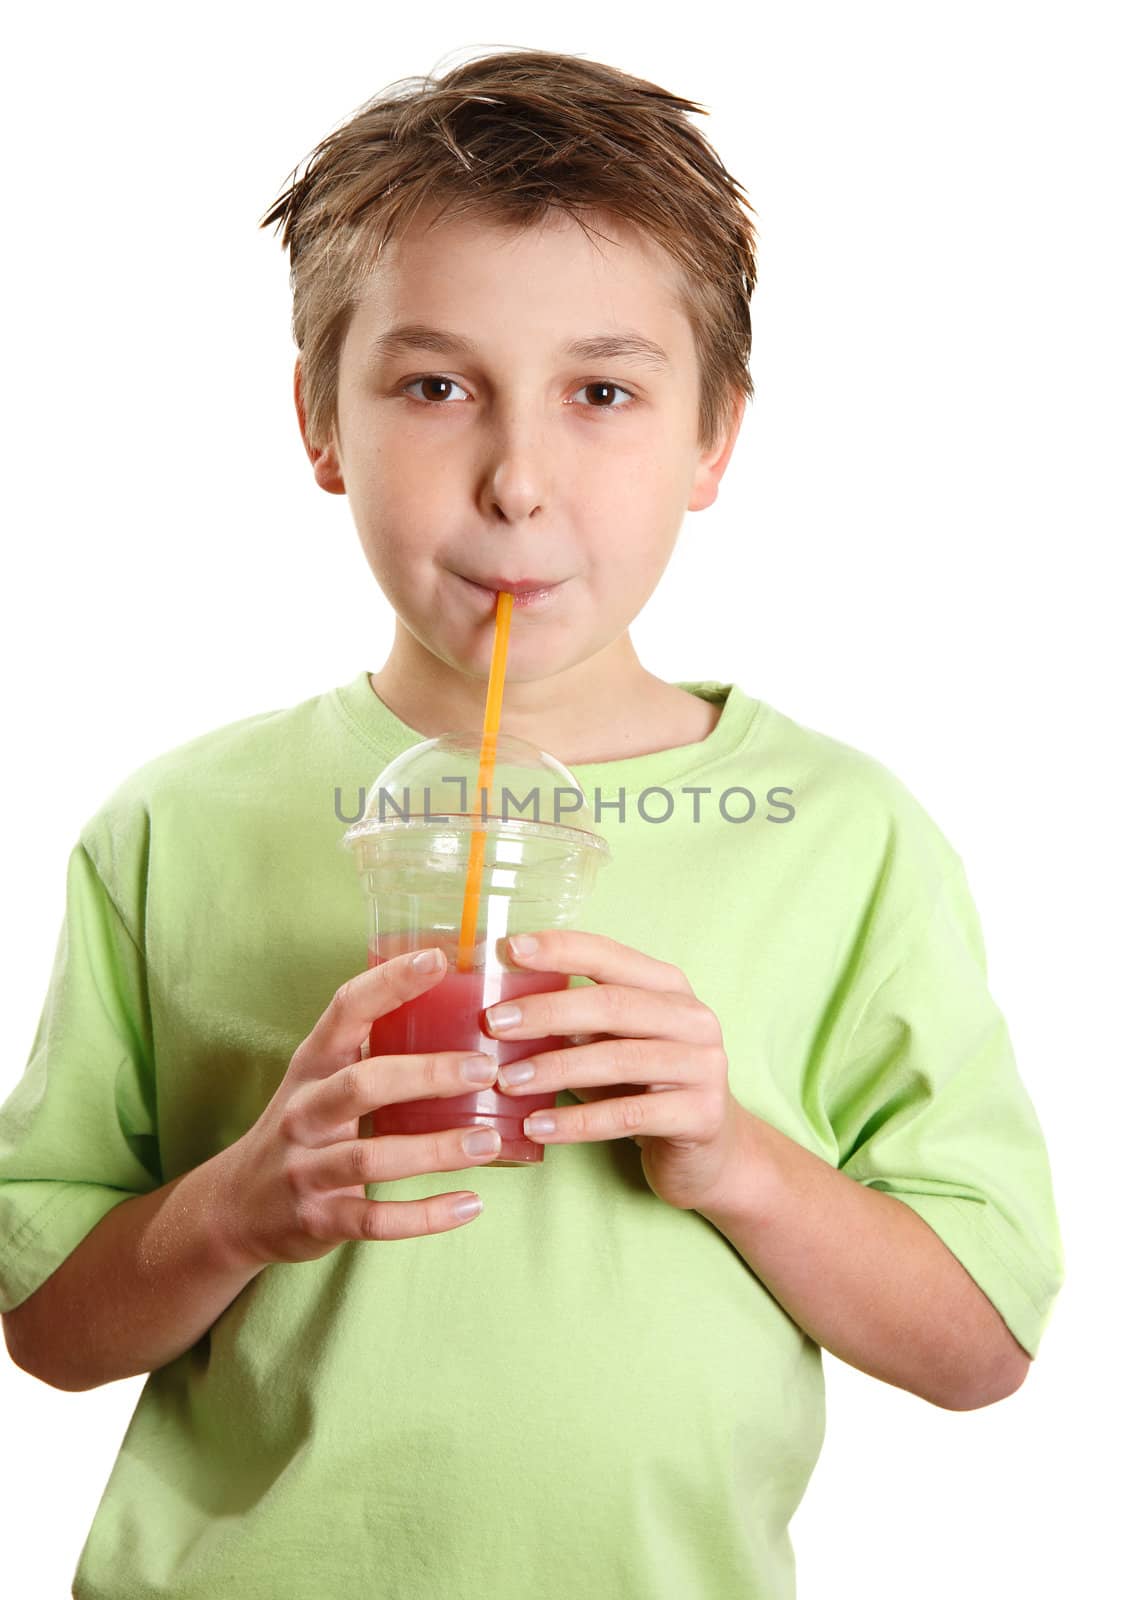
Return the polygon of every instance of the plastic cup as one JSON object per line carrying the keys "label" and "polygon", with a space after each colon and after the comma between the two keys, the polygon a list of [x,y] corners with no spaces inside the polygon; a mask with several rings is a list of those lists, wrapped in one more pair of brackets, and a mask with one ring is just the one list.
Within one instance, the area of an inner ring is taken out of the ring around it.
{"label": "plastic cup", "polygon": [[[560,1036],[502,1041],[485,1032],[482,1011],[501,1001],[569,987],[569,975],[522,968],[509,959],[505,939],[520,932],[571,926],[609,851],[605,841],[590,827],[588,803],[571,772],[549,755],[510,735],[498,735],[492,781],[475,811],[479,736],[448,734],[416,745],[392,762],[373,783],[363,817],[343,836],[342,845],[354,851],[368,903],[368,967],[420,948],[440,947],[447,957],[448,971],[430,990],[375,1021],[370,1032],[371,1057],[443,1050],[479,1050],[503,1064],[571,1042]],[[527,1166],[544,1160],[544,1147],[523,1135],[523,1118],[556,1104],[556,1094],[507,1096],[498,1085],[457,1096],[388,1104],[360,1120],[360,1133],[411,1134],[477,1125],[498,1129],[502,1143],[490,1166]],[[457,962],[467,869],[473,831],[485,833],[478,920],[470,970],[458,970]]]}

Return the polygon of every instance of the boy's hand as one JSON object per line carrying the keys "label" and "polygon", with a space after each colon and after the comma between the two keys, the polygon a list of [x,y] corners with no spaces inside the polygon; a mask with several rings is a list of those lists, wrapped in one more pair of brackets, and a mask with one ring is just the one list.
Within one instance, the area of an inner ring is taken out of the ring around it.
{"label": "boy's hand", "polygon": [[[485,1015],[492,1036],[506,1040],[558,1034],[575,1038],[572,1047],[542,1053],[516,1066],[533,1066],[534,1078],[520,1085],[508,1083],[511,1067],[500,1069],[496,1087],[510,1095],[569,1091],[587,1103],[536,1114],[526,1125],[526,1134],[548,1144],[632,1137],[641,1148],[643,1171],[654,1193],[677,1209],[700,1209],[727,1189],[739,1158],[744,1111],[730,1092],[721,1026],[715,1014],[697,998],[681,970],[601,935],[570,930],[551,930],[507,940],[511,959],[522,968],[590,977],[594,983],[566,990],[527,996],[520,1000],[521,1021],[501,1028],[493,1020],[506,1006],[492,1006]],[[555,1118],[556,1131],[538,1133],[537,1121],[543,1114]],[[528,936],[537,941],[532,952],[522,943]]]}
{"label": "boy's hand", "polygon": [[[459,1171],[493,1161],[500,1143],[483,1152],[465,1149],[464,1138],[481,1130],[455,1126],[455,1114],[449,1113],[450,1130],[424,1134],[361,1136],[359,1123],[366,1114],[384,1105],[410,1100],[462,1096],[494,1085],[496,1062],[464,1050],[362,1058],[362,1049],[373,1021],[434,987],[448,968],[443,952],[434,949],[435,964],[426,971],[407,953],[356,975],[342,985],[292,1057],[283,1080],[257,1122],[228,1150],[230,1231],[238,1258],[259,1264],[304,1262],[318,1259],[344,1241],[412,1238],[464,1226],[455,1205],[474,1196],[463,1188],[414,1200],[367,1200],[364,1185],[410,1176]],[[465,1067],[480,1061],[482,1077],[466,1078]]]}

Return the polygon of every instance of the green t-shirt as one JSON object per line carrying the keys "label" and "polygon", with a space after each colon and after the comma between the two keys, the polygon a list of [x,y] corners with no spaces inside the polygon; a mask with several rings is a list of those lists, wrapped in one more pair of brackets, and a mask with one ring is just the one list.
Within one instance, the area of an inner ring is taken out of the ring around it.
{"label": "green t-shirt", "polygon": [[[344,1243],[318,1261],[264,1268],[189,1352],[148,1376],[79,1559],[76,1600],[251,1600],[519,1600],[610,1594],[618,1600],[786,1600],[795,1593],[789,1526],[819,1453],[825,1424],[821,1353],[713,1224],[662,1202],[645,1183],[638,1145],[624,1139],[547,1147],[542,1166],[432,1174],[367,1188],[400,1200],[471,1187],[485,1200],[482,1215],[459,1230],[414,1239]],[[1046,1148],[987,980],[982,937],[960,858],[910,792],[879,762],[722,683],[681,685],[723,708],[711,734],[690,746],[576,769],[613,852],[578,923],[678,966],[722,1023],[732,1092],[745,1107],[860,1182],[899,1196],[943,1239],[1033,1356],[1065,1273]],[[115,1204],[178,1177],[242,1136],[270,1100],[293,1054],[343,980],[366,967],[366,910],[354,859],[338,842],[384,764],[422,737],[384,707],[364,671],[340,689],[226,726],[162,754],[130,775],[82,829],[68,866],[66,919],[28,1068],[0,1111],[0,1310],[27,1298]]]}

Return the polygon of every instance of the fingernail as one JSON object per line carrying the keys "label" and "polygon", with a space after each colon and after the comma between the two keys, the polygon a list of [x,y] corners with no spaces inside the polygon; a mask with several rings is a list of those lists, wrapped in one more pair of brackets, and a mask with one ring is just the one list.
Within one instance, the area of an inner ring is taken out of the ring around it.
{"label": "fingernail", "polygon": [[535,1070],[531,1062],[525,1061],[506,1065],[501,1068],[498,1075],[500,1086],[513,1085],[529,1082],[535,1075]]}
{"label": "fingernail", "polygon": [[539,942],[535,936],[528,934],[522,934],[509,937],[509,947],[515,955],[520,957],[533,954],[538,948]]}
{"label": "fingernail", "polygon": [[496,1129],[481,1128],[466,1135],[463,1140],[463,1150],[470,1155],[479,1155],[497,1152],[501,1143],[501,1138]]}
{"label": "fingernail", "polygon": [[441,957],[440,952],[435,949],[427,949],[419,952],[412,957],[410,965],[413,969],[422,972],[430,972],[436,970],[440,963]]}
{"label": "fingernail", "polygon": [[478,1055],[464,1061],[462,1068],[463,1075],[468,1081],[476,1083],[489,1083],[496,1075],[496,1064],[494,1059],[485,1055]]}
{"label": "fingernail", "polygon": [[521,1020],[521,1008],[513,1003],[504,1003],[489,1008],[486,1013],[489,1026],[503,1028],[517,1025]]}

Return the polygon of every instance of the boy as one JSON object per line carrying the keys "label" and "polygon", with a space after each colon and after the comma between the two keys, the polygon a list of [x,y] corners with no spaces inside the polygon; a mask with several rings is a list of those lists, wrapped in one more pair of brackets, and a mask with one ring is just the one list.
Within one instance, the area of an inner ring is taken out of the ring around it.
{"label": "boy", "polygon": [[[640,665],[627,630],[664,570],[685,512],[713,504],[747,400],[755,237],[736,184],[682,113],[700,108],[593,61],[523,50],[492,56],[368,105],[324,143],[264,223],[284,218],[293,271],[297,416],[318,484],[348,497],[366,558],[399,619],[388,660],[332,692],[204,734],[132,773],[83,829],[70,859],[66,923],[30,1064],[0,1115],[0,1293],[12,1357],[30,1373],[69,1391],[150,1372],[74,1577],[78,1599],[244,1595],[482,1600],[482,1596],[789,1597],[795,1589],[788,1527],[820,1450],[824,1423],[820,1348],[950,1410],[989,1405],[1017,1389],[1038,1346],[1064,1272],[1045,1144],[986,980],[982,938],[960,858],[918,803],[879,763],[724,683],[666,684]],[[573,765],[613,851],[575,931],[545,933],[516,959],[580,979],[568,993],[531,997],[495,1036],[573,1038],[534,1061],[533,1091],[560,1094],[541,1169],[499,1170],[454,1127],[434,1138],[357,1138],[360,1117],[389,1101],[463,1092],[466,1054],[363,1060],[370,1021],[441,980],[444,962],[363,968],[365,909],[340,839],[341,805],[418,738],[480,725],[497,595],[517,589],[502,726]]]}

